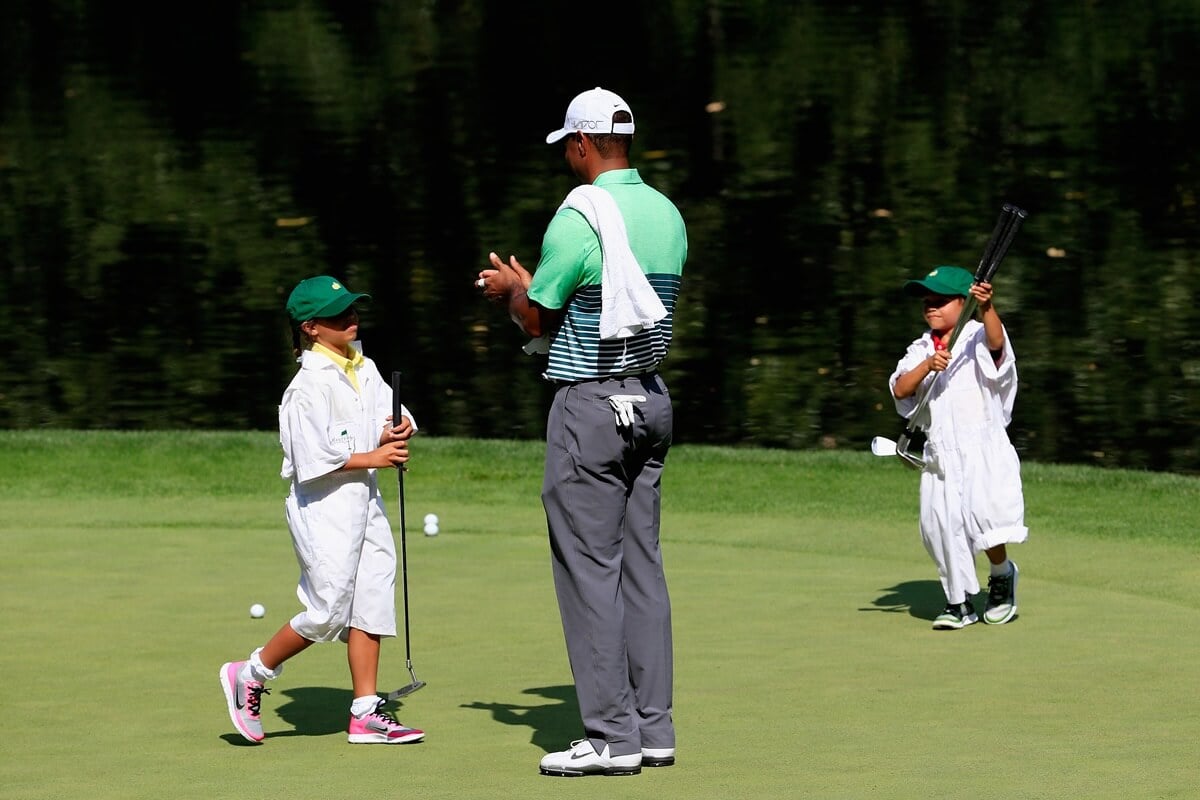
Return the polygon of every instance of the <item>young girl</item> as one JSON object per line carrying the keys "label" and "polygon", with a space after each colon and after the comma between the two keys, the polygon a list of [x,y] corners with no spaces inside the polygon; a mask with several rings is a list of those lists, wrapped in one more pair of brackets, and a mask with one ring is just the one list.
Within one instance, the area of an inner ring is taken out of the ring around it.
{"label": "young girl", "polygon": [[225,663],[219,673],[232,722],[242,736],[253,743],[264,740],[259,708],[266,681],[280,676],[284,662],[316,642],[345,641],[353,689],[348,732],[349,743],[405,743],[422,740],[424,731],[404,726],[381,708],[386,701],[376,693],[381,638],[396,635],[394,587],[397,561],[394,542],[377,481],[377,469],[403,466],[409,457],[407,442],[416,428],[406,407],[400,421],[392,420],[392,392],[372,360],[363,356],[357,340],[358,316],[353,303],[370,295],[353,293],[336,279],[320,275],[298,283],[287,303],[300,368],[283,395],[279,411],[280,440],[283,450],[282,477],[292,481],[285,512],[301,573],[296,593],[305,607],[246,660]]}
{"label": "young girl", "polygon": [[[924,316],[930,329],[910,344],[888,380],[898,413],[910,419],[925,391],[932,393],[918,425],[927,432],[920,486],[920,530],[924,545],[936,565],[947,601],[946,609],[933,621],[933,629],[960,629],[979,620],[970,598],[980,590],[974,560],[977,553],[984,551],[990,564],[989,592],[983,620],[991,624],[1005,624],[1016,616],[1017,565],[1007,558],[1007,544],[1024,542],[1027,538],[1019,459],[1007,435],[1017,388],[1015,359],[1007,333],[992,302],[992,289],[989,283],[974,284],[971,273],[957,266],[939,266],[922,278],[905,283],[905,293],[923,298]],[[967,320],[951,353],[944,342],[957,323],[968,294],[976,299],[982,320]]]}

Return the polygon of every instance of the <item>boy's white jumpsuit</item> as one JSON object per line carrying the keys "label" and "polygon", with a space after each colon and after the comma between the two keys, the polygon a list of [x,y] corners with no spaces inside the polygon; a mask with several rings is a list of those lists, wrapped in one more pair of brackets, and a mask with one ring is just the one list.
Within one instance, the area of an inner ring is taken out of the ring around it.
{"label": "boy's white jumpsuit", "polygon": [[[920,477],[920,528],[923,544],[936,564],[948,604],[959,604],[980,591],[974,555],[997,545],[1023,542],[1027,539],[1019,458],[1005,431],[1012,414],[1018,384],[1014,352],[1005,330],[1003,350],[997,362],[987,347],[983,324],[972,319],[965,324],[953,350],[949,366],[943,373],[931,373],[911,396],[894,401],[899,415],[910,419],[924,392],[933,391],[917,425],[928,434],[924,452],[925,467]],[[934,354],[934,342],[929,331],[911,343],[889,379],[891,390],[899,377]]]}
{"label": "boy's white jumpsuit", "polygon": [[[292,482],[285,504],[286,516],[300,570],[297,596],[306,609],[292,618],[290,625],[301,637],[318,643],[345,637],[350,626],[380,636],[396,635],[395,594],[396,552],[375,469],[340,470],[352,453],[376,450],[392,409],[392,392],[372,360],[366,358],[357,368],[358,392],[339,365],[327,356],[309,350],[302,352],[301,367],[285,391],[279,409],[280,442],[283,450],[282,477]],[[405,407],[402,414],[413,419]]]}

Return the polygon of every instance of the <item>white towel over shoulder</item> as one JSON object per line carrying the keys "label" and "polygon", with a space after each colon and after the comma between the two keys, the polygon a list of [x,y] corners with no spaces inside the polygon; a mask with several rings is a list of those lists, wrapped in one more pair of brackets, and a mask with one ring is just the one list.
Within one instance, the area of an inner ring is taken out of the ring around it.
{"label": "white towel over shoulder", "polygon": [[573,209],[583,215],[598,237],[602,253],[602,301],[599,331],[602,340],[628,338],[643,330],[652,328],[667,315],[667,310],[647,279],[630,247],[622,214],[610,193],[597,185],[581,185],[572,190],[561,206]]}

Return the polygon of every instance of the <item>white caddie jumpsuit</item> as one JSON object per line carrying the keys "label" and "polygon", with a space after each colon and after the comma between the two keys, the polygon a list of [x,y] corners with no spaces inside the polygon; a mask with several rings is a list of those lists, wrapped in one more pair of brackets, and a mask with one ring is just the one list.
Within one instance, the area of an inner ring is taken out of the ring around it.
{"label": "white caddie jumpsuit", "polygon": [[[910,418],[925,391],[933,392],[917,426],[928,434],[923,456],[926,464],[920,478],[920,530],[924,546],[935,563],[948,603],[959,604],[980,591],[974,555],[997,545],[1024,542],[1027,537],[1019,459],[1006,431],[1012,415],[1018,385],[1015,356],[1006,331],[998,365],[987,347],[983,324],[975,320],[967,321],[954,348],[948,369],[928,376],[912,396],[894,401],[899,415]],[[888,381],[893,391],[897,379],[934,353],[933,336],[928,332],[910,344]]]}
{"label": "white caddie jumpsuit", "polygon": [[[341,471],[352,453],[375,450],[392,411],[392,392],[372,360],[366,359],[356,368],[360,391],[356,391],[340,366],[327,356],[309,350],[302,353],[300,368],[284,393],[279,409],[280,442],[283,452],[281,476],[292,483],[285,505],[286,516],[300,570],[297,595],[304,608],[289,623],[300,636],[315,642],[334,641],[350,626],[381,636],[396,635],[395,595],[396,549],[374,469]],[[402,414],[413,420],[406,407]]]}

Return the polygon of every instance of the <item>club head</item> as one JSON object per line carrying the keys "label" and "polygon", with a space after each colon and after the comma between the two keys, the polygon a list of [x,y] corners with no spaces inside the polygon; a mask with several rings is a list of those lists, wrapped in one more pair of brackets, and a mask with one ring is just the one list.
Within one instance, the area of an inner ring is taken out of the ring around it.
{"label": "club head", "polygon": [[907,466],[919,471],[924,469],[925,463],[922,456],[909,452],[908,447],[910,440],[908,434],[904,433],[895,444],[895,453],[902,461]]}
{"label": "club head", "polygon": [[886,457],[897,455],[897,443],[884,437],[876,436],[871,440],[871,448],[872,452],[875,456]]}
{"label": "club head", "polygon": [[393,691],[386,696],[389,701],[393,701],[411,694],[424,687],[426,683],[420,680],[415,680],[414,682]]}

